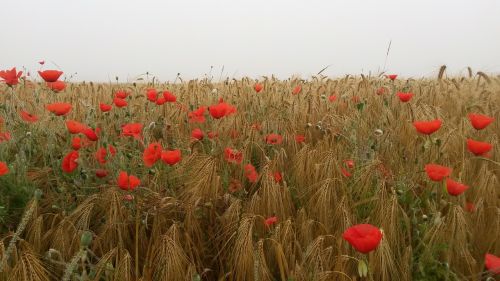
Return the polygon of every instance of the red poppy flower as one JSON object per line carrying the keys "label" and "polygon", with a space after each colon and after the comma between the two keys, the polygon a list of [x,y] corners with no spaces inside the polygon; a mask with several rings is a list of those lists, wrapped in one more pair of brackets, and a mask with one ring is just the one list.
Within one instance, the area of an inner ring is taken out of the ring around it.
{"label": "red poppy flower", "polygon": [[95,157],[98,162],[102,165],[106,164],[107,160],[107,153],[108,153],[106,148],[102,147],[100,147],[95,154]]}
{"label": "red poppy flower", "polygon": [[101,103],[99,105],[101,111],[103,112],[107,112],[111,110],[112,108],[112,106],[107,104]]}
{"label": "red poppy flower", "polygon": [[108,147],[109,151],[112,156],[115,156],[116,152],[116,148],[112,145],[109,145]]}
{"label": "red poppy flower", "polygon": [[492,254],[487,253],[485,256],[485,266],[487,270],[496,275],[500,275],[500,257],[498,257]]}
{"label": "red poppy flower", "polygon": [[366,254],[376,249],[380,242],[382,238],[382,233],[379,228],[369,224],[359,224],[349,228],[343,233],[343,237],[351,246],[355,248],[358,252]]}
{"label": "red poppy flower", "polygon": [[477,156],[481,155],[485,155],[487,153],[492,149],[492,145],[488,143],[484,142],[476,141],[471,139],[467,139],[467,147],[469,151]]}
{"label": "red poppy flower", "polygon": [[118,185],[120,189],[124,190],[128,190],[132,191],[133,190],[138,186],[140,185],[140,180],[136,177],[132,175],[129,176],[126,172],[122,171],[121,171],[118,177]]}
{"label": "red poppy flower", "polygon": [[265,226],[269,228],[271,226],[277,223],[278,222],[278,218],[275,216],[271,216],[273,217],[268,217],[264,222]]}
{"label": "red poppy flower", "polygon": [[201,129],[197,128],[196,128],[192,130],[191,134],[192,138],[196,139],[197,140],[202,140],[204,136],[204,135]]}
{"label": "red poppy flower", "polygon": [[157,99],[155,103],[158,105],[164,105],[162,104],[166,103],[166,99],[163,97],[161,97]]}
{"label": "red poppy flower", "polygon": [[251,164],[246,164],[244,168],[245,176],[247,178],[249,182],[253,183],[257,182],[259,175],[256,170],[255,167]]}
{"label": "red poppy flower", "polygon": [[108,149],[107,149],[104,147],[100,147],[95,154],[95,157],[98,162],[102,165],[106,164],[109,159],[110,159],[108,156],[108,150],[109,148],[109,154],[110,152],[111,156],[114,156],[116,152],[113,146],[111,145],[109,145]]}
{"label": "red poppy flower", "polygon": [[466,191],[469,187],[469,186],[463,184],[452,180],[449,178],[447,178],[446,183],[446,187],[449,194],[453,196],[457,196],[461,194]]}
{"label": "red poppy flower", "polygon": [[79,155],[78,151],[75,150],[70,152],[63,158],[62,167],[63,171],[67,173],[71,173],[72,172],[78,167],[78,163],[76,162],[79,157]]}
{"label": "red poppy flower", "polygon": [[85,128],[82,132],[88,139],[92,141],[96,141],[98,140],[98,136],[96,132],[98,129],[95,130],[95,131],[90,128]]}
{"label": "red poppy flower", "polygon": [[168,91],[164,91],[163,94],[164,99],[165,97],[166,102],[176,102],[176,96],[172,93]]}
{"label": "red poppy flower", "polygon": [[6,83],[9,86],[13,86],[18,84],[19,83],[19,79],[21,76],[23,72],[22,71],[18,72],[17,72],[15,67],[10,70],[6,70],[0,71],[0,78],[2,78],[2,81]]}
{"label": "red poppy flower", "polygon": [[301,85],[296,85],[298,86],[295,86],[292,92],[293,95],[295,95],[299,94],[302,90],[302,89]]}
{"label": "red poppy flower", "polygon": [[279,171],[275,171],[273,174],[274,179],[276,183],[280,183],[282,180],[282,175]]}
{"label": "red poppy flower", "polygon": [[266,143],[274,145],[277,144],[281,144],[283,140],[282,136],[281,135],[272,133],[272,134],[267,135],[265,141],[266,139]]}
{"label": "red poppy flower", "polygon": [[7,164],[4,162],[0,161],[0,176],[2,176],[7,175],[5,174],[9,173],[9,170]]}
{"label": "red poppy flower", "polygon": [[442,180],[450,175],[452,171],[452,169],[447,167],[435,164],[429,164],[425,165],[425,170],[429,178],[433,181],[438,181],[436,182],[442,181]]}
{"label": "red poppy flower", "polygon": [[382,87],[380,88],[376,91],[377,96],[378,95],[382,95],[386,92],[386,88]]}
{"label": "red poppy flower", "polygon": [[354,168],[355,164],[354,165],[354,160],[350,159],[346,159],[345,161],[344,159],[344,162],[349,169],[350,169]]}
{"label": "red poppy flower", "polygon": [[143,125],[139,123],[130,123],[128,124],[122,125],[122,136],[131,136],[137,139],[143,138],[141,134]]}
{"label": "red poppy flower", "polygon": [[2,132],[4,133],[0,133],[0,143],[2,143],[2,142],[11,140],[12,137],[10,133],[8,132]]}
{"label": "red poppy flower", "polygon": [[101,178],[107,177],[106,176],[110,173],[107,170],[103,169],[97,169],[95,172],[96,177]]}
{"label": "red poppy flower", "polygon": [[127,106],[128,104],[126,100],[116,97],[113,99],[113,103],[118,107],[121,108]]}
{"label": "red poppy flower", "polygon": [[33,123],[37,122],[39,120],[38,116],[34,115],[31,114],[27,112],[22,110],[23,111],[20,111],[21,118],[26,122]]}
{"label": "red poppy flower", "polygon": [[262,84],[258,83],[257,82],[254,86],[254,90],[258,93],[262,91],[263,87],[264,88]]}
{"label": "red poppy flower", "polygon": [[242,152],[234,149],[229,148],[225,148],[224,151],[224,156],[226,161],[231,162],[229,163],[239,164],[241,163],[243,159],[243,155]]}
{"label": "red poppy flower", "polygon": [[406,102],[410,101],[414,94],[412,93],[408,93],[398,92],[396,95],[398,96],[401,102]]}
{"label": "red poppy flower", "polygon": [[199,108],[193,111],[188,113],[189,122],[192,123],[203,123],[205,122],[205,118],[204,113],[207,107],[201,106]]}
{"label": "red poppy flower", "polygon": [[147,99],[152,102],[156,102],[158,98],[157,96],[157,92],[156,89],[148,89],[146,93]]}
{"label": "red poppy flower", "polygon": [[216,132],[211,131],[207,133],[209,139],[213,139],[218,137],[218,133]]}
{"label": "red poppy flower", "polygon": [[417,131],[420,133],[424,134],[429,135],[439,130],[442,124],[442,121],[438,119],[434,119],[436,120],[428,121],[415,121],[413,124]]}
{"label": "red poppy flower", "polygon": [[296,143],[301,143],[305,142],[305,136],[303,135],[296,135],[295,138]]}
{"label": "red poppy flower", "polygon": [[128,96],[129,93],[124,90],[117,90],[119,91],[115,92],[115,98],[124,99]]}
{"label": "red poppy flower", "polygon": [[337,98],[337,96],[335,95],[330,95],[328,98],[328,99],[330,102],[334,102]]}
{"label": "red poppy flower", "polygon": [[145,164],[146,167],[152,167],[157,161],[161,159],[162,151],[162,147],[160,143],[151,143],[145,150],[143,154],[143,160]]}
{"label": "red poppy flower", "polygon": [[211,116],[216,119],[219,119],[225,116],[226,112],[226,106],[222,105],[223,104],[219,104],[217,105],[213,105],[209,107],[209,111]]}
{"label": "red poppy flower", "polygon": [[46,84],[48,88],[55,92],[59,92],[63,91],[66,87],[66,84],[62,81],[57,81],[53,82],[47,82]]}
{"label": "red poppy flower", "polygon": [[397,78],[398,75],[394,74],[389,74],[391,75],[386,75],[387,77],[388,78],[393,81]]}
{"label": "red poppy flower", "polygon": [[465,205],[465,209],[466,211],[471,213],[475,211],[475,206],[472,202],[468,202],[468,200]]}
{"label": "red poppy flower", "polygon": [[162,152],[161,154],[161,158],[163,162],[171,166],[176,164],[177,163],[181,160],[181,151],[178,149],[174,150],[167,150]]}
{"label": "red poppy flower", "polygon": [[494,118],[487,116],[488,115],[476,114],[471,113],[467,115],[473,127],[477,130],[481,130],[488,126],[488,125],[494,121]]}
{"label": "red poppy flower", "polygon": [[208,108],[209,110],[210,115],[215,119],[219,119],[223,117],[228,116],[231,114],[236,112],[236,108],[222,101],[222,98],[217,105],[212,105]]}
{"label": "red poppy flower", "polygon": [[352,175],[347,169],[343,168],[341,168],[341,172],[343,176],[347,177],[351,177]]}
{"label": "red poppy flower", "polygon": [[46,105],[46,109],[53,113],[57,116],[62,116],[67,114],[71,111],[72,107],[72,105],[68,103],[54,103]]}
{"label": "red poppy flower", "polygon": [[78,150],[80,149],[82,145],[81,144],[81,138],[77,137],[74,137],[72,140],[72,147],[74,150]]}
{"label": "red poppy flower", "polygon": [[39,74],[42,79],[46,82],[54,82],[58,80],[59,78],[63,73],[62,71],[54,70],[46,70],[44,71],[38,71]]}
{"label": "red poppy flower", "polygon": [[224,102],[222,98],[220,98],[219,103],[225,104],[227,109],[226,116],[228,116],[232,114],[237,112],[236,107],[233,106]]}
{"label": "red poppy flower", "polygon": [[87,126],[79,122],[72,120],[66,120],[65,123],[68,130],[70,134],[78,134],[82,132],[83,130],[87,129]]}

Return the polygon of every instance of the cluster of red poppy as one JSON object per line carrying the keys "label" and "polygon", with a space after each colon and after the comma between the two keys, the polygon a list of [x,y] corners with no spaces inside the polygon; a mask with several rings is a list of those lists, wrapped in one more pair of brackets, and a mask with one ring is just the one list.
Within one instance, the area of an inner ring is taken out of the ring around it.
{"label": "cluster of red poppy", "polygon": [[[448,178],[451,175],[452,169],[447,167],[432,163],[425,166],[425,170],[429,178],[433,181],[439,182],[446,178],[446,187],[449,194],[456,197],[466,191],[469,187],[466,185]],[[415,121],[413,124],[417,131],[418,132],[426,135],[430,135],[439,130],[442,124],[441,120],[438,119],[430,121]],[[488,143],[476,141],[471,139],[467,139],[467,149],[472,153],[476,155],[481,155],[485,156],[492,148],[492,145]],[[473,127],[478,130],[484,129],[487,126],[493,121],[493,118],[479,114],[469,114],[468,117]]]}
{"label": "cluster of red poppy", "polygon": [[63,91],[66,87],[66,85],[64,82],[59,80],[60,76],[64,73],[62,71],[54,70],[46,70],[44,71],[38,71],[39,74],[41,78],[45,81],[48,88],[55,92],[59,92]]}
{"label": "cluster of red poppy", "polygon": [[[66,127],[70,135],[81,135],[85,137],[73,136],[71,143],[72,150],[63,157],[61,165],[63,172],[72,173],[78,168],[81,148],[89,146],[98,141],[101,131],[98,127],[94,129],[75,120],[65,120]],[[380,243],[383,236],[382,232],[378,227],[368,224],[357,224],[346,229],[342,236],[353,248],[361,253],[366,254],[376,249]],[[165,165],[173,166],[182,161],[182,154],[180,149],[164,149],[160,142],[152,142],[144,149],[142,157],[145,167],[153,167],[160,159]],[[222,119],[237,113],[237,108],[227,103],[221,98],[218,103],[207,106],[201,106],[187,113],[189,123],[202,124],[206,122],[205,111],[214,120]],[[438,164],[430,163],[425,166],[425,171],[431,181],[441,182],[446,179],[446,187],[449,194],[453,196],[458,196],[470,188],[464,184],[451,179],[452,169]],[[117,153],[116,149],[112,144],[97,149],[94,155],[95,160],[100,167],[94,171],[97,178],[106,178],[109,173],[106,166]],[[145,95],[148,101],[157,105],[162,105],[166,103],[174,103],[184,110],[183,105],[177,102],[177,97],[171,92],[167,90],[160,92],[156,89],[147,89]],[[63,91],[67,85],[59,79],[63,72],[55,70],[38,71],[48,87],[55,92]],[[120,170],[116,182],[121,190],[132,191],[141,184],[141,180],[136,176]],[[412,123],[418,133],[425,135],[431,135],[439,130],[443,123],[439,118],[434,120],[416,121]],[[120,108],[128,106],[127,99],[129,92],[121,90],[114,93],[112,104],[100,103],[98,108],[103,112],[109,112],[113,106]],[[223,152],[223,158],[234,167],[239,170],[244,158],[243,151],[230,147],[226,147]],[[467,149],[475,155],[487,157],[492,148],[491,144],[467,138]],[[143,123],[128,123],[121,126],[121,137],[133,137],[142,142]],[[485,115],[470,113],[468,117],[473,127],[477,130],[482,130],[493,122],[493,118]],[[73,109],[70,103],[59,102],[46,105],[45,108],[56,116],[66,116]],[[23,71],[18,72],[14,69],[4,71],[0,71],[0,77],[8,86],[12,87],[18,84]],[[243,166],[243,176],[251,183],[256,183],[261,176],[254,165],[248,163]],[[283,144],[283,136],[276,133],[269,133],[264,137],[264,141],[269,147]],[[499,273],[499,258],[487,253],[485,259],[487,268],[493,272]],[[341,172],[344,177],[351,177],[355,164],[354,160],[347,159],[342,162]],[[39,117],[21,109],[18,113],[23,121],[30,123],[38,122]],[[194,141],[204,141],[205,133],[198,127],[191,130],[191,136]],[[397,92],[396,95],[401,102],[409,102],[415,94],[408,92]],[[277,183],[283,182],[283,174],[277,170],[268,174]],[[264,220],[264,225],[269,228],[278,222],[278,217],[273,215]],[[235,179],[231,179],[229,190],[234,191],[241,189],[241,183]],[[9,173],[9,168],[5,162],[0,162],[0,177]],[[303,90],[301,84],[296,84],[291,91],[292,95],[299,95]],[[257,83],[252,87],[257,94],[266,89],[263,83]],[[305,142],[306,136],[298,133],[295,137],[295,142],[299,144]],[[6,132],[0,132],[0,142],[10,139],[10,134]],[[205,134],[211,139],[218,136],[217,132],[210,131]],[[260,123],[255,123],[251,125],[252,130],[261,131]],[[387,88],[382,87],[376,91],[377,96],[387,92]],[[329,102],[333,102],[337,99],[337,95],[333,94],[328,97]],[[386,77],[394,82],[398,75],[392,74]],[[238,138],[238,132],[232,130],[231,137]],[[351,99],[357,104],[360,100],[357,95]],[[466,208],[473,210],[473,205]]]}
{"label": "cluster of red poppy", "polygon": [[[382,237],[381,231],[376,227],[369,224],[359,224],[349,228],[344,232],[343,237],[348,242],[358,251],[365,254],[375,249],[378,245]],[[433,181],[441,181],[446,178],[446,187],[449,194],[453,196],[457,196],[461,194],[469,188],[467,185],[455,181],[449,178],[452,172],[451,168],[432,163],[425,166],[425,170],[429,178]],[[437,119],[429,121],[415,121],[413,125],[420,134],[430,135],[440,129],[442,124],[441,120]],[[492,148],[491,144],[467,139],[467,147],[469,151],[476,155],[484,155],[489,152]],[[491,117],[479,114],[470,114],[468,116],[473,127],[477,130],[483,129],[493,121]],[[485,259],[485,265],[487,269],[496,274],[500,274],[500,258],[490,254],[486,254]],[[402,102],[407,102],[413,97],[413,93],[406,93],[398,92],[397,95]],[[346,169],[342,168],[342,172],[346,177],[351,175]],[[388,78],[394,81],[398,75],[388,75]],[[386,90],[379,90],[377,94],[382,94]],[[473,210],[475,206],[469,206],[466,208]]]}
{"label": "cluster of red poppy", "polygon": [[172,103],[176,102],[177,99],[175,95],[169,91],[163,91],[162,96],[158,97],[158,93],[156,89],[148,89],[146,93],[147,99],[151,102],[155,103],[158,105],[162,105],[167,102],[171,102]]}
{"label": "cluster of red poppy", "polygon": [[152,167],[157,161],[161,159],[166,165],[172,166],[180,162],[182,158],[180,149],[170,150],[163,150],[163,149],[160,143],[155,142],[150,144],[144,151],[143,156],[143,160],[146,167]]}
{"label": "cluster of red poppy", "polygon": [[[477,156],[488,156],[488,152],[492,149],[492,145],[488,143],[474,140],[470,139],[467,139],[467,147],[470,152]],[[476,114],[470,113],[468,116],[472,126],[477,130],[481,130],[485,128],[493,122],[494,118],[484,115],[480,114]]]}

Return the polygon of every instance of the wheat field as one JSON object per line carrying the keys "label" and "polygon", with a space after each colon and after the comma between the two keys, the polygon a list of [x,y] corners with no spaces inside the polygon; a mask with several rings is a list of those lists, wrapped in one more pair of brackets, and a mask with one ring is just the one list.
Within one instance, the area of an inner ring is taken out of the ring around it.
{"label": "wheat field", "polygon": [[[500,256],[500,160],[499,156],[500,114],[500,77],[470,70],[465,77],[448,77],[444,65],[436,78],[406,79],[400,77],[351,75],[335,79],[320,75],[305,79],[293,77],[284,81],[270,77],[217,80],[208,78],[172,83],[138,81],[134,83],[65,83],[62,90],[37,78],[24,77],[15,85],[0,84],[0,160],[7,167],[0,179],[0,280],[249,280],[498,280],[498,271],[485,261],[485,254]],[[370,224],[383,235],[367,253],[360,252],[345,237],[346,229],[359,224]],[[427,164],[437,164],[450,168],[450,173],[441,180],[430,179]],[[469,114],[481,114],[493,118],[487,127],[476,130]],[[413,122],[441,120],[437,129],[422,134]],[[490,144],[489,152],[477,152],[468,140]],[[72,109],[65,114],[64,109],[47,106],[54,103],[69,103]],[[465,189],[453,192],[453,185]],[[413,94],[405,103],[403,95]]]}

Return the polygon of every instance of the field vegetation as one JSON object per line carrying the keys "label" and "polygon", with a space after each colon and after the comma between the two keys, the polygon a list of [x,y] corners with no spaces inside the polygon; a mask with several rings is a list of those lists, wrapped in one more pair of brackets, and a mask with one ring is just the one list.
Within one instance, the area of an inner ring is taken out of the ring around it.
{"label": "field vegetation", "polygon": [[308,79],[293,78],[282,80],[271,77],[232,79],[202,79],[164,83],[153,80],[130,83],[71,83],[55,70],[25,77],[15,70],[0,71],[0,141],[0,280],[248,280],[498,280],[500,247],[500,160],[499,156],[500,114],[500,77],[470,70],[464,77],[448,77],[444,65],[436,78],[406,79],[394,75],[327,77],[320,74]]}

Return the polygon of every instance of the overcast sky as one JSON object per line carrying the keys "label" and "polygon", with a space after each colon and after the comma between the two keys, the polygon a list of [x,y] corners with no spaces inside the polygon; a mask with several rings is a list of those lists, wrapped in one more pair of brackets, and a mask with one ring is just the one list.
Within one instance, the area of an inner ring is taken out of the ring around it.
{"label": "overcast sky", "polygon": [[409,77],[431,76],[436,74],[440,65],[447,64],[451,74],[465,73],[466,66],[491,73],[500,73],[500,0],[320,0],[295,1],[267,0],[214,0],[142,1],[116,0],[2,0],[0,7],[0,69],[24,66],[33,73],[39,68],[38,61],[45,60],[47,69],[55,68],[63,70],[67,76],[77,72],[72,81],[86,80],[103,81],[119,76],[121,81],[131,80],[148,71],[162,80],[173,80],[178,72],[184,78],[202,77],[210,71],[218,78],[224,65],[224,76],[237,77],[275,74],[282,79],[297,74],[306,78],[331,64],[325,74],[331,76],[376,72],[383,68],[388,44],[393,40],[386,67],[387,71]]}

